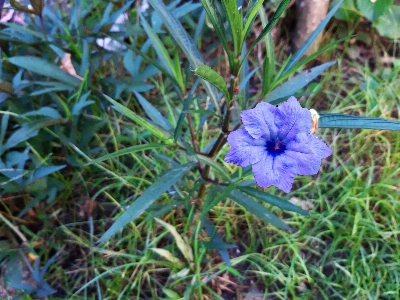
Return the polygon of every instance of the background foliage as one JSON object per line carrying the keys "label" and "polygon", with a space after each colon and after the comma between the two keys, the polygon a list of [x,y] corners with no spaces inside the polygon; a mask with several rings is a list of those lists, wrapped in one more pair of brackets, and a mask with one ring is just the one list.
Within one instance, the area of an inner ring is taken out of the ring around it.
{"label": "background foliage", "polygon": [[[247,2],[242,24],[235,0],[213,10],[209,0],[201,3],[172,1],[163,12],[160,2],[151,0],[149,9],[138,2],[75,1],[63,4],[62,9],[35,1],[12,5],[22,13],[24,25],[15,19],[1,23],[1,42],[0,219],[1,297],[32,299],[43,297],[54,299],[122,299],[126,298],[149,299],[244,299],[249,292],[260,298],[339,299],[398,299],[400,262],[399,223],[399,134],[395,131],[399,114],[399,65],[398,42],[362,30],[368,19],[381,35],[396,39],[385,23],[398,7],[391,2],[377,8],[358,1],[354,5],[348,0],[336,13],[337,20],[329,21],[335,8],[318,30],[327,25],[326,44],[314,55],[301,59],[311,39],[294,55],[287,52],[290,10],[283,10],[288,1],[276,4],[267,1],[265,10],[258,1]],[[210,151],[228,105],[219,99],[237,101],[239,110],[232,110],[232,124],[239,122],[239,111],[262,99],[275,104],[294,94],[299,98],[303,106],[317,109],[321,114],[319,134],[335,151],[315,177],[296,177],[295,188],[287,197],[271,187],[267,192],[255,188],[251,173],[222,162],[227,146],[213,158],[198,153]],[[202,203],[196,197],[204,182],[200,179],[198,165],[209,168],[210,186]],[[346,9],[361,16],[356,22],[348,17]],[[71,55],[70,65],[64,60],[66,52]],[[233,184],[238,177],[242,179],[240,188]],[[233,94],[235,85],[239,86],[239,95]],[[270,212],[269,218],[262,217],[262,212]],[[386,129],[376,131],[351,128]],[[362,119],[341,115],[366,116]],[[241,26],[239,34],[233,29]]]}

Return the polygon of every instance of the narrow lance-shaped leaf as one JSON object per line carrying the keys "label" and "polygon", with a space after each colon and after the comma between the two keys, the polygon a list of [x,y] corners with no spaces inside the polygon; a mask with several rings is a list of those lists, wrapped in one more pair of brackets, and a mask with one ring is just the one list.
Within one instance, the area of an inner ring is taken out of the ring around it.
{"label": "narrow lance-shaped leaf", "polygon": [[163,140],[167,143],[171,143],[173,141],[168,141],[169,137],[165,135],[162,131],[146,120],[140,116],[136,114],[127,108],[106,95],[102,95],[115,106],[116,110],[117,110],[132,120],[158,138],[162,139]]}
{"label": "narrow lance-shaped leaf", "polygon": [[273,83],[273,87],[278,85],[284,81],[291,75],[293,74],[299,69],[305,65],[309,62],[313,60],[321,54],[330,49],[335,47],[340,43],[353,37],[355,36],[348,36],[343,38],[336,40],[321,48],[319,50],[305,58],[298,63],[287,72],[283,75],[282,74],[283,70],[285,69],[286,65],[281,69],[281,72],[279,72],[277,77]]}
{"label": "narrow lance-shaped leaf", "polygon": [[181,179],[186,172],[194,165],[192,164],[189,164],[181,166],[172,169],[168,171],[159,178],[158,181],[153,184],[147,189],[143,193],[140,197],[135,200],[129,207],[113,224],[102,236],[96,243],[100,243],[108,240],[112,236],[120,230],[126,225],[133,220],[148,208],[152,204],[166,191],[174,184]]}
{"label": "narrow lance-shaped leaf", "polygon": [[224,95],[228,103],[230,100],[229,95],[225,80],[224,81],[223,77],[213,70],[213,69],[206,65],[199,65],[193,72],[200,77],[205,80],[209,82],[219,89]]}
{"label": "narrow lance-shaped leaf", "polygon": [[231,246],[224,243],[221,237],[217,231],[215,227],[208,219],[205,219],[201,222],[203,222],[204,228],[207,234],[211,239],[210,244],[211,246],[217,244],[218,248],[216,247],[213,248],[218,249],[218,251],[225,263],[229,266],[231,266],[231,264],[229,254],[226,246]]}
{"label": "narrow lance-shaped leaf", "polygon": [[202,3],[204,8],[207,13],[208,17],[214,28],[221,42],[223,47],[228,54],[232,55],[229,50],[228,43],[227,45],[226,33],[224,29],[224,25],[222,21],[222,18],[215,3],[215,1],[211,0],[201,0]]}
{"label": "narrow lance-shaped leaf", "polygon": [[356,116],[341,114],[328,114],[320,113],[320,117],[318,127],[323,128],[357,128],[364,129],[387,130],[396,130],[400,131],[400,121],[389,120],[382,118],[367,117],[361,116]]}
{"label": "narrow lance-shaped leaf", "polygon": [[[272,89],[271,85],[273,81],[273,76],[275,72],[276,63],[274,50],[273,40],[270,32],[264,37],[266,52],[266,56],[263,62],[262,75],[262,96],[264,96]],[[265,27],[268,22],[268,18],[266,13],[263,7],[259,8],[259,13],[262,24]]]}
{"label": "narrow lance-shaped leaf", "polygon": [[283,0],[280,4],[272,17],[270,21],[253,43],[252,43],[247,52],[241,63],[242,64],[247,57],[255,46],[259,43],[266,34],[269,33],[278,21],[280,17],[283,13],[290,1],[291,0]]}
{"label": "narrow lance-shaped leaf", "polygon": [[[190,63],[193,68],[197,68],[200,64],[201,65],[205,63],[195,44],[191,38],[185,30],[182,25],[179,21],[167,8],[162,1],[158,0],[148,0],[149,3],[161,18],[165,24],[168,30],[172,36],[176,41],[180,47],[184,52]],[[211,84],[205,81],[203,83],[207,93],[209,95],[217,109],[220,109],[218,94],[215,88]]]}
{"label": "narrow lance-shaped leaf", "polygon": [[174,128],[173,127],[169,121],[149,102],[145,99],[142,95],[135,91],[133,91],[138,101],[147,115],[153,122],[166,130],[171,130]]}
{"label": "narrow lance-shaped leaf", "polygon": [[193,95],[198,85],[199,81],[199,79],[198,78],[192,87],[183,106],[182,111],[179,116],[176,127],[174,133],[174,142],[176,142],[178,138],[180,129],[184,120],[185,116],[185,113],[183,112],[187,111],[192,101],[193,97]]}
{"label": "narrow lance-shaped leaf", "polygon": [[293,230],[289,226],[262,205],[259,203],[248,197],[239,191],[235,190],[231,192],[229,198],[230,198],[237,203],[242,206],[248,211],[257,217],[265,221],[270,223],[276,227],[288,230]]}
{"label": "narrow lance-shaped leaf", "polygon": [[170,72],[170,74],[176,77],[177,75],[175,72],[174,64],[170,57],[170,56],[167,50],[162,42],[154,31],[143,16],[141,15],[140,14],[141,23],[148,36],[152,42],[154,48],[158,56],[164,67],[165,68]]}
{"label": "narrow lance-shaped leaf", "polygon": [[[236,188],[236,184],[235,183],[231,183],[222,191],[221,192],[222,188],[218,189],[214,186],[212,186],[204,202],[201,213],[201,219],[205,219],[204,218],[209,211],[213,208],[220,202],[227,198],[232,191]],[[219,191],[218,195],[217,191]]]}
{"label": "narrow lance-shaped leaf", "polygon": [[225,12],[225,14],[228,20],[229,26],[231,30],[232,39],[234,47],[234,57],[238,57],[240,53],[241,47],[241,36],[243,24],[242,18],[241,11],[239,13],[239,11],[236,0],[224,0],[221,2]]}
{"label": "narrow lance-shaped leaf", "polygon": [[238,189],[255,198],[287,211],[291,211],[307,216],[309,216],[309,212],[297,206],[286,200],[264,192],[257,189],[253,187],[248,187],[242,186],[244,187],[238,187]]}
{"label": "narrow lance-shaped leaf", "polygon": [[57,66],[43,59],[37,57],[29,56],[15,56],[8,59],[9,62],[20,67],[30,70],[31,72],[50,77],[71,85],[75,87],[80,85],[81,81],[62,70]]}
{"label": "narrow lance-shaped leaf", "polygon": [[292,78],[269,93],[263,100],[272,104],[277,104],[283,101],[288,97],[295,94],[299,90],[304,87],[308,84],[328,68],[332,66],[336,61],[332,61],[302,72]]}
{"label": "narrow lance-shaped leaf", "polygon": [[231,180],[230,176],[229,175],[225,169],[223,168],[221,164],[219,164],[214,160],[204,155],[197,154],[196,156],[198,159],[198,160],[207,165],[208,165],[217,170],[223,175],[223,177],[230,182]]}
{"label": "narrow lance-shaped leaf", "polygon": [[244,43],[251,29],[251,25],[252,25],[256,16],[258,10],[262,4],[263,4],[264,0],[250,0],[247,7],[246,12],[245,18],[244,19],[245,23],[244,27],[242,31],[242,38],[241,36],[242,43]]}
{"label": "narrow lance-shaped leaf", "polygon": [[165,147],[167,145],[161,144],[146,144],[142,145],[137,145],[123,149],[117,151],[112,153],[107,154],[103,156],[89,162],[85,165],[96,164],[102,161],[115,158],[124,155],[134,153],[140,151],[150,150],[153,149]]}
{"label": "narrow lance-shaped leaf", "polygon": [[281,75],[282,76],[292,68],[303,55],[305,52],[310,46],[321,32],[335,13],[343,2],[343,0],[342,0],[337,3],[327,15],[320,23],[317,27],[310,35],[304,43],[294,55],[286,66]]}

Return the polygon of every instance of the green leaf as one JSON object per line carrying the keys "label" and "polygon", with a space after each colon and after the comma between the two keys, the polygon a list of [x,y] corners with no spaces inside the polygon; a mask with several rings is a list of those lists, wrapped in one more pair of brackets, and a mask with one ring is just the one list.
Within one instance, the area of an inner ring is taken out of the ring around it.
{"label": "green leaf", "polygon": [[264,1],[265,0],[250,0],[247,7],[245,16],[244,20],[245,24],[243,29],[242,32],[241,39],[242,43],[244,43],[251,29],[251,25],[252,25],[256,16],[257,12],[262,5]]}
{"label": "green leaf", "polygon": [[163,43],[142,15],[140,14],[141,23],[144,29],[148,35],[158,56],[161,61],[163,66],[175,77],[177,77],[173,61],[172,61],[168,52]]}
{"label": "green leaf", "polygon": [[192,101],[193,97],[193,95],[198,85],[199,81],[199,79],[198,78],[192,87],[185,101],[183,106],[182,111],[179,116],[176,127],[174,133],[174,140],[175,144],[178,138],[180,129],[183,123],[185,116],[185,112],[189,107]]}
{"label": "green leaf", "polygon": [[230,198],[237,203],[242,206],[248,211],[257,217],[279,228],[291,231],[292,229],[280,219],[262,205],[250,198],[245,195],[237,190],[231,191]]}
{"label": "green leaf", "polygon": [[393,4],[393,0],[380,0],[376,1],[366,0],[357,0],[357,7],[363,15],[365,17],[370,21],[374,21],[378,19],[382,15],[387,13],[389,9]]}
{"label": "green leaf", "polygon": [[34,73],[53,78],[70,85],[76,87],[80,85],[81,81],[62,70],[57,66],[41,58],[30,56],[15,56],[8,59],[9,62],[13,64],[26,69]]}
{"label": "green leaf", "polygon": [[[203,204],[201,212],[201,219],[204,219],[207,213],[213,208],[220,202],[227,198],[231,192],[232,191],[236,188],[236,183],[231,183],[221,192],[222,188],[218,188],[215,186],[211,186],[211,187]],[[220,193],[218,194],[217,195],[218,190]]]}
{"label": "green leaf", "polygon": [[[272,84],[276,66],[273,40],[270,31],[265,37],[266,56],[263,62],[262,75],[262,96],[265,96],[270,89]],[[268,22],[267,15],[263,7],[259,8],[259,14],[264,27]]]}
{"label": "green leaf", "polygon": [[225,14],[228,20],[229,26],[231,31],[232,39],[234,47],[234,57],[238,57],[240,53],[241,49],[241,35],[243,28],[243,24],[241,10],[239,13],[239,11],[236,0],[222,0],[222,5],[224,9]]}
{"label": "green leaf", "polygon": [[152,204],[166,191],[174,184],[181,179],[186,172],[192,168],[193,164],[188,164],[186,165],[180,166],[169,170],[160,177],[157,182],[154,183],[142,193],[142,195],[133,202],[129,207],[113,224],[102,236],[96,243],[101,243],[108,240],[112,236],[143,212]]}
{"label": "green leaf", "polygon": [[123,149],[117,151],[103,156],[94,160],[93,160],[86,164],[86,165],[95,164],[105,160],[111,159],[124,155],[134,153],[139,151],[143,151],[153,149],[165,147],[167,145],[161,144],[146,144],[142,145],[137,145]]}
{"label": "green leaf", "polygon": [[34,127],[32,127],[24,126],[14,132],[9,138],[5,144],[2,148],[2,152],[17,145],[20,143],[25,141],[37,135],[38,134],[38,130]]}
{"label": "green leaf", "polygon": [[230,258],[229,254],[225,245],[229,246],[230,245],[224,244],[224,243],[222,239],[214,225],[207,219],[205,219],[201,221],[207,234],[210,238],[211,239],[210,244],[217,244],[215,248],[216,248],[227,266],[231,266]]}
{"label": "green leaf", "polygon": [[38,110],[30,111],[24,114],[21,115],[24,116],[43,116],[47,117],[51,119],[58,119],[62,118],[62,117],[59,112],[55,109],[51,107],[45,106],[46,107],[42,107]]}
{"label": "green leaf", "polygon": [[208,157],[203,155],[197,154],[196,156],[200,162],[201,161],[203,163],[208,165],[217,170],[224,176],[226,180],[230,182],[231,180],[231,178],[227,172],[226,169],[223,168],[221,164],[218,163],[212,159]]}
{"label": "green leaf", "polygon": [[176,300],[182,299],[182,298],[179,294],[174,291],[170,289],[164,288],[162,288],[163,293],[169,298],[167,299]]}
{"label": "green leaf", "polygon": [[283,75],[281,75],[282,73],[281,71],[278,77],[280,77],[272,83],[274,86],[278,85],[291,75],[297,71],[299,69],[317,57],[321,54],[330,49],[335,47],[340,43],[353,37],[355,36],[348,36],[343,38],[336,40],[321,48],[319,50],[302,60]]}
{"label": "green leaf", "polygon": [[272,104],[277,104],[283,101],[288,97],[293,95],[299,90],[304,87],[318,76],[328,68],[335,64],[335,61],[332,61],[302,72],[276,88],[267,95],[263,100]]}
{"label": "green leaf", "polygon": [[285,75],[297,62],[304,54],[306,51],[315,40],[325,27],[334,14],[338,9],[342,3],[344,1],[342,0],[335,5],[327,15],[319,24],[317,27],[310,35],[304,43],[293,56],[290,60],[281,74],[281,76]]}
{"label": "green leaf", "polygon": [[167,136],[160,130],[152,124],[140,116],[136,114],[127,108],[106,95],[104,95],[105,98],[115,106],[116,110],[117,110],[124,115],[136,123],[143,128],[147,130],[152,134],[158,138],[165,141],[169,144],[173,141],[168,141],[169,137]]}
{"label": "green leaf", "polygon": [[381,35],[392,39],[400,39],[400,6],[392,6],[388,11],[375,22],[373,24],[374,27],[378,30]]}
{"label": "green leaf", "polygon": [[213,70],[213,69],[206,65],[199,65],[193,72],[201,78],[209,82],[218,88],[223,93],[225,97],[228,102],[230,101],[229,95],[225,80],[224,81],[223,77]]}
{"label": "green leaf", "polygon": [[[148,0],[149,3],[157,13],[163,21],[171,35],[176,41],[180,47],[184,52],[190,63],[193,69],[197,68],[200,65],[206,64],[192,39],[185,30],[182,25],[176,17],[172,15],[172,14],[163,3],[162,1],[158,0]],[[216,108],[220,109],[218,93],[215,88],[211,84],[205,81],[203,83],[207,93],[212,100]]]}
{"label": "green leaf", "polygon": [[223,47],[227,53],[228,55],[232,56],[232,54],[229,50],[228,43],[227,45],[226,33],[224,29],[224,25],[222,21],[222,18],[215,3],[215,1],[211,0],[201,0],[209,19],[211,22],[221,42]]}
{"label": "green leaf", "polygon": [[320,113],[320,117],[318,126],[321,128],[357,128],[364,129],[387,130],[400,130],[400,121],[386,120],[388,119],[370,117],[356,116],[341,114],[328,114]]}
{"label": "green leaf", "polygon": [[272,195],[259,190],[253,187],[246,187],[242,186],[244,187],[238,187],[238,189],[255,198],[287,211],[291,211],[307,216],[311,215],[310,214],[309,212],[293,204],[287,200]]}
{"label": "green leaf", "polygon": [[58,166],[41,166],[35,170],[31,178],[27,180],[28,181],[24,184],[28,185],[34,181],[38,179],[46,176],[53,173],[58,171],[66,167],[66,165],[60,165]]}
{"label": "green leaf", "polygon": [[270,21],[253,43],[251,45],[242,60],[241,63],[240,67],[241,67],[243,63],[254,47],[263,39],[265,35],[269,33],[276,24],[286,8],[290,1],[291,0],[282,0],[282,1],[275,12]]}
{"label": "green leaf", "polygon": [[149,102],[145,99],[142,95],[135,91],[133,91],[138,101],[147,115],[154,123],[158,125],[162,128],[166,130],[171,130],[174,128],[173,127],[169,121]]}

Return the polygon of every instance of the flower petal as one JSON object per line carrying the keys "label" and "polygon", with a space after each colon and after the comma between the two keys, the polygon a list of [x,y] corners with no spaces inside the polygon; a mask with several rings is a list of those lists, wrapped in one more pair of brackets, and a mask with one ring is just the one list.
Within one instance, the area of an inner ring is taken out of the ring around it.
{"label": "flower petal", "polygon": [[277,108],[270,104],[264,102],[259,104],[253,109],[241,111],[241,119],[247,131],[253,138],[257,139],[263,137],[267,140],[271,140],[276,138],[277,132],[277,128],[274,121],[277,110]]}
{"label": "flower petal", "polygon": [[265,151],[265,144],[266,142],[264,138],[259,139],[255,139],[244,129],[240,129],[230,133],[228,137],[228,143],[230,144],[231,148],[225,157],[225,161],[228,162],[233,163],[239,166],[244,167],[250,164],[257,163],[262,157]]}
{"label": "flower petal", "polygon": [[286,145],[285,154],[293,159],[297,162],[297,173],[300,175],[313,175],[317,173],[320,167],[321,163],[321,159],[329,156],[332,154],[332,150],[320,139],[311,134],[302,133],[299,134]]}
{"label": "flower petal", "polygon": [[275,121],[275,123],[278,128],[278,139],[284,142],[287,142],[294,138],[297,134],[301,132],[305,132],[309,133],[312,124],[311,115],[310,111],[306,108],[302,108],[296,98],[292,96],[286,101],[282,103],[278,106]]}
{"label": "flower petal", "polygon": [[277,187],[287,193],[289,193],[291,189],[294,177],[296,176],[296,167],[297,165],[295,161],[284,153],[276,156],[271,155],[265,152],[263,158],[257,163],[252,165],[253,174],[258,185],[262,187],[268,187],[272,185]]}

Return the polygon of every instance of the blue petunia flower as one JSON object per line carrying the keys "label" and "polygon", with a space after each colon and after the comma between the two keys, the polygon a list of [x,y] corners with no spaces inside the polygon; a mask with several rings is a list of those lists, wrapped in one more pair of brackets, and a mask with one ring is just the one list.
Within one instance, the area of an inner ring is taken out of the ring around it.
{"label": "blue petunia flower", "polygon": [[242,167],[251,165],[256,182],[261,187],[275,186],[287,193],[290,192],[295,175],[313,175],[318,172],[322,159],[331,155],[332,151],[323,141],[309,133],[312,123],[311,114],[308,109],[302,108],[295,97],[291,97],[286,101],[282,103],[277,107],[264,102],[259,104],[253,109],[242,111],[241,116],[244,128],[231,132],[228,137],[228,142],[231,147],[224,160]]}

